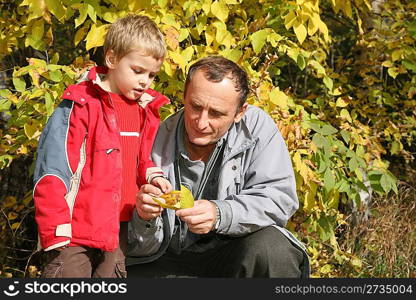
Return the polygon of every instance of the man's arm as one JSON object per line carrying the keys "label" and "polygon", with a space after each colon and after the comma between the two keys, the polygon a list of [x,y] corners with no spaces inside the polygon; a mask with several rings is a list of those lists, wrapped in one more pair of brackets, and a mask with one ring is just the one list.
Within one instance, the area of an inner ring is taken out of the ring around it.
{"label": "man's arm", "polygon": [[257,120],[253,135],[258,137],[257,143],[250,159],[243,164],[245,164],[243,172],[244,178],[241,189],[238,193],[225,196],[225,201],[214,200],[218,206],[221,214],[221,221],[217,233],[235,236],[243,235],[271,225],[285,226],[288,220],[298,208],[298,201],[296,193],[296,185],[291,160],[285,143],[275,124],[271,118],[261,111]]}

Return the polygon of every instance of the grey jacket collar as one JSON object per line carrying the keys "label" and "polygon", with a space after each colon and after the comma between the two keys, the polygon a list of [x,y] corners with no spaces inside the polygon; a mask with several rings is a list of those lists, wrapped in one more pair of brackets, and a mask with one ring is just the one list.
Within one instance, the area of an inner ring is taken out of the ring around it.
{"label": "grey jacket collar", "polygon": [[[224,151],[224,155],[223,162],[227,161],[227,160],[251,147],[256,143],[257,139],[251,135],[245,123],[245,118],[243,117],[241,121],[232,125],[228,132],[228,135],[226,147]],[[157,143],[164,141],[163,149],[169,150],[171,151],[163,151],[159,153],[164,153],[165,157],[162,159],[163,163],[162,168],[167,167],[175,162],[175,152],[171,149],[176,149],[175,145],[176,141],[176,132],[180,119],[183,115],[183,109],[182,109],[162,123],[162,124],[159,130],[159,135],[157,139]]]}

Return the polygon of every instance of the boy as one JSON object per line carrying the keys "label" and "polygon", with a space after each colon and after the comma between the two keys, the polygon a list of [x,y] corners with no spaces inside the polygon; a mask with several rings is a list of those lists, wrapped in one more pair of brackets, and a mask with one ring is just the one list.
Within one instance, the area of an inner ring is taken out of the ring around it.
{"label": "boy", "polygon": [[36,210],[35,218],[37,222],[41,247],[49,253],[42,277],[126,277],[123,250],[126,240],[126,222],[130,220],[139,188],[144,183],[154,183],[164,192],[171,191],[171,185],[163,176],[163,172],[150,161],[150,153],[160,120],[158,109],[169,101],[166,97],[149,88],[160,68],[166,52],[163,36],[153,21],[144,16],[130,15],[118,20],[109,27],[104,46],[105,67],[94,67],[89,71],[86,80],[68,87],[62,96],[63,100],[49,120],[40,138],[34,178],[34,199]]}

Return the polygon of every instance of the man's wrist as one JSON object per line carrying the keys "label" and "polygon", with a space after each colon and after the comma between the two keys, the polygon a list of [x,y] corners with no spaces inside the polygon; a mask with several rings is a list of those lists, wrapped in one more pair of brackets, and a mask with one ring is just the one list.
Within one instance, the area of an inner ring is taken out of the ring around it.
{"label": "man's wrist", "polygon": [[212,231],[216,232],[218,229],[221,221],[221,217],[220,210],[218,206],[218,205],[215,204],[217,203],[213,203],[215,207],[216,211],[216,217],[214,225]]}

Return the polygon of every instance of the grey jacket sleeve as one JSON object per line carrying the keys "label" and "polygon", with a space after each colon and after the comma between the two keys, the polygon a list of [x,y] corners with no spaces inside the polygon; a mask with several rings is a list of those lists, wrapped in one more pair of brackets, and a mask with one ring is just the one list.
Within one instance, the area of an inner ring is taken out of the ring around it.
{"label": "grey jacket sleeve", "polygon": [[128,237],[127,256],[149,256],[155,254],[159,249],[162,243],[163,239],[163,220],[160,216],[150,221],[145,221],[140,218],[135,210],[132,218],[128,224]]}
{"label": "grey jacket sleeve", "polygon": [[256,141],[255,146],[242,157],[240,164],[233,162],[231,166],[226,164],[224,168],[240,165],[241,169],[239,173],[241,177],[239,187],[235,188],[234,193],[226,193],[224,201],[220,200],[214,200],[220,209],[221,221],[217,232],[221,234],[236,236],[244,235],[264,227],[275,225],[283,227],[298,208],[298,202],[295,179],[291,161],[285,142],[272,119],[263,112],[256,112],[260,115],[255,124],[247,124],[255,128],[251,130]]}

